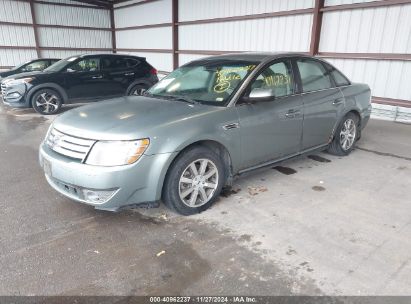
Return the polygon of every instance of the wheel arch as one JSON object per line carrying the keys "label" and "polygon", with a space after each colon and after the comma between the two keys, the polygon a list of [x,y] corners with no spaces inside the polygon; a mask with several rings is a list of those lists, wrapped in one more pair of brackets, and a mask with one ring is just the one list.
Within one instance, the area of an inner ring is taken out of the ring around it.
{"label": "wheel arch", "polygon": [[221,143],[215,140],[207,139],[202,139],[204,140],[199,140],[186,145],[184,148],[180,149],[178,153],[174,157],[169,164],[165,171],[164,177],[161,182],[160,187],[160,193],[162,193],[164,188],[165,182],[170,171],[173,165],[177,160],[180,155],[185,151],[194,147],[199,146],[205,147],[211,150],[217,154],[223,162],[224,168],[225,177],[224,186],[232,185],[233,176],[232,161],[231,156],[227,148]]}
{"label": "wheel arch", "polygon": [[[359,125],[361,126],[362,118],[360,112],[360,110],[355,108],[353,108],[346,110],[344,113],[344,115],[341,115],[341,116],[338,120],[333,130],[331,140],[333,139],[338,128],[344,118],[350,113],[352,113],[358,117],[359,121]],[[361,130],[361,128],[358,128],[358,132],[362,131]]]}
{"label": "wheel arch", "polygon": [[32,108],[32,98],[35,93],[42,89],[49,89],[54,90],[58,93],[59,93],[62,99],[62,103],[65,104],[68,99],[67,93],[65,91],[62,87],[56,84],[52,83],[46,83],[44,84],[38,85],[32,88],[29,92],[27,96],[28,102],[29,100],[29,104]]}
{"label": "wheel arch", "polygon": [[152,86],[153,84],[145,79],[138,79],[134,81],[127,87],[126,94],[127,95],[129,95],[130,92],[134,86],[139,85],[144,85],[148,87],[148,88]]}

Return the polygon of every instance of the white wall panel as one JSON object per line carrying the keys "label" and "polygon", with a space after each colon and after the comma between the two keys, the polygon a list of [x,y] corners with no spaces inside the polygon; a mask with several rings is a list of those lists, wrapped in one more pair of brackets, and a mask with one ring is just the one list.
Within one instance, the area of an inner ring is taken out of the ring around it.
{"label": "white wall panel", "polygon": [[154,28],[133,30],[117,31],[116,34],[117,48],[136,48],[145,49],[149,48],[160,49],[171,49],[172,43],[172,32],[171,27],[163,27],[159,28]]}
{"label": "white wall panel", "polygon": [[323,17],[322,30],[320,42],[320,52],[333,52],[364,53],[368,52],[375,53],[411,53],[411,4],[387,7],[360,9],[342,11],[328,12],[324,13]]}
{"label": "white wall panel", "polygon": [[384,0],[325,0],[325,6],[340,5],[345,4],[362,3],[367,2],[382,1]]}
{"label": "white wall panel", "polygon": [[196,60],[207,57],[209,57],[209,55],[205,55],[189,54],[179,54],[179,62],[180,66],[190,62]]}
{"label": "white wall panel", "polygon": [[69,57],[83,54],[88,53],[88,54],[101,53],[101,52],[82,51],[80,50],[43,50],[42,53],[43,57],[54,58],[58,58],[63,59]]}
{"label": "white wall panel", "polygon": [[115,22],[116,28],[118,28],[143,25],[161,23],[167,23],[171,22],[171,0],[163,0],[161,1],[156,1],[142,5],[129,7],[115,10]]}
{"label": "white wall panel", "polygon": [[158,70],[165,71],[170,72],[168,71],[172,71],[172,55],[168,53],[164,53],[132,52],[122,52],[120,53],[134,55],[142,57],[145,57],[148,63]]}
{"label": "white wall panel", "polygon": [[1,24],[0,37],[0,45],[13,46],[35,46],[34,32],[32,27],[26,26],[2,25]]}
{"label": "white wall panel", "polygon": [[85,8],[41,4],[35,3],[35,9],[36,19],[37,23],[42,24],[68,25],[77,26],[84,26],[97,27],[110,28],[110,15],[108,10],[104,10],[84,7]]}
{"label": "white wall panel", "polygon": [[47,2],[59,3],[68,4],[82,5],[87,7],[88,6],[92,7],[93,5],[86,3],[77,1],[67,0],[47,0]]}
{"label": "white wall panel", "polygon": [[311,8],[314,4],[314,0],[251,0],[206,0],[208,1],[200,0],[180,0],[179,5],[179,17],[180,21],[204,19],[225,17],[273,12],[307,8]]}
{"label": "white wall panel", "polygon": [[223,23],[218,23],[180,26],[179,48],[183,50],[213,50],[236,51],[309,51],[312,14],[304,14],[306,15],[287,16],[254,20],[238,21]]}
{"label": "white wall panel", "polygon": [[411,62],[407,61],[379,60],[342,59],[326,59],[338,68],[354,82],[361,82],[366,83],[371,87],[373,96],[392,98],[396,99],[411,100],[410,80],[411,78]]}
{"label": "white wall panel", "polygon": [[20,50],[4,49],[0,49],[0,66],[15,66],[35,58],[37,58],[37,55],[35,50]]}
{"label": "white wall panel", "polygon": [[63,47],[86,48],[111,48],[111,33],[106,31],[86,30],[71,29],[51,28],[38,28],[39,36],[39,42],[42,47]]}
{"label": "white wall panel", "polygon": [[30,11],[30,5],[28,2],[24,2],[12,0],[2,0],[0,6],[0,20],[9,22],[28,23],[32,23]]}
{"label": "white wall panel", "polygon": [[142,2],[147,0],[130,0],[128,1],[127,1],[119,3],[114,4],[115,9],[116,8],[119,8],[123,6],[127,6],[126,5]]}

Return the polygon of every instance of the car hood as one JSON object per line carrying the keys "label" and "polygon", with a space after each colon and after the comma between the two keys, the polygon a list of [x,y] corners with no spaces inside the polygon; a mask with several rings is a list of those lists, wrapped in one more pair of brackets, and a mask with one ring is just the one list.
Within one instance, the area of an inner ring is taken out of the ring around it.
{"label": "car hood", "polygon": [[190,120],[195,117],[223,109],[222,107],[217,107],[198,104],[192,104],[179,101],[168,100],[139,96],[126,96],[76,108],[65,113],[56,118],[53,125],[59,131],[70,135],[88,139],[103,140],[130,140],[152,136],[156,136],[160,130],[168,129],[174,125],[172,124],[183,123]]}
{"label": "car hood", "polygon": [[9,76],[4,78],[3,80],[16,79],[20,79],[30,77],[36,76],[43,73],[42,71],[36,71],[34,72],[27,72],[23,73],[13,74]]}

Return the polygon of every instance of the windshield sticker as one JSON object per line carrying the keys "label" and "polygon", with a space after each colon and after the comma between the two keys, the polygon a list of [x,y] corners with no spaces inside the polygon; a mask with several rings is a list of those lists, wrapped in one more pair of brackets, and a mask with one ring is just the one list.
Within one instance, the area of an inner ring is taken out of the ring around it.
{"label": "windshield sticker", "polygon": [[219,71],[217,71],[217,76],[216,83],[214,87],[214,91],[217,93],[222,93],[226,91],[231,87],[232,83],[238,84],[242,79],[242,77],[237,73],[245,72],[247,73],[252,70],[257,66],[255,65],[247,65],[249,66],[233,67],[223,69]]}
{"label": "windshield sticker", "polygon": [[264,77],[264,81],[266,85],[267,86],[271,86],[273,87],[287,85],[291,83],[291,78],[289,75],[275,74],[277,75],[266,77]]}

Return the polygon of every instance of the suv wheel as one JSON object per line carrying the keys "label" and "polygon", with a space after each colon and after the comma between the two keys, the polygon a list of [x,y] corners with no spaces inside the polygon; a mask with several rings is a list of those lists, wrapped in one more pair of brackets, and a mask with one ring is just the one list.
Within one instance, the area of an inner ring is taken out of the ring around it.
{"label": "suv wheel", "polygon": [[220,194],[225,179],[222,161],[214,152],[204,147],[195,147],[182,153],[170,168],[165,181],[163,193],[163,200],[166,205],[177,212],[183,215],[189,215],[201,212],[209,208]]}
{"label": "suv wheel", "polygon": [[33,107],[35,111],[43,115],[49,115],[57,113],[60,109],[62,105],[62,99],[60,95],[54,90],[50,89],[41,89],[35,93],[32,98],[31,102]]}
{"label": "suv wheel", "polygon": [[130,89],[130,90],[128,94],[130,96],[139,96],[143,95],[143,94],[147,89],[148,88],[142,85],[136,85],[134,86]]}
{"label": "suv wheel", "polygon": [[355,145],[356,140],[358,139],[359,131],[359,120],[358,116],[352,113],[348,113],[343,119],[340,124],[336,131],[334,138],[328,149],[328,152],[335,155],[342,156],[348,155],[353,149]]}

